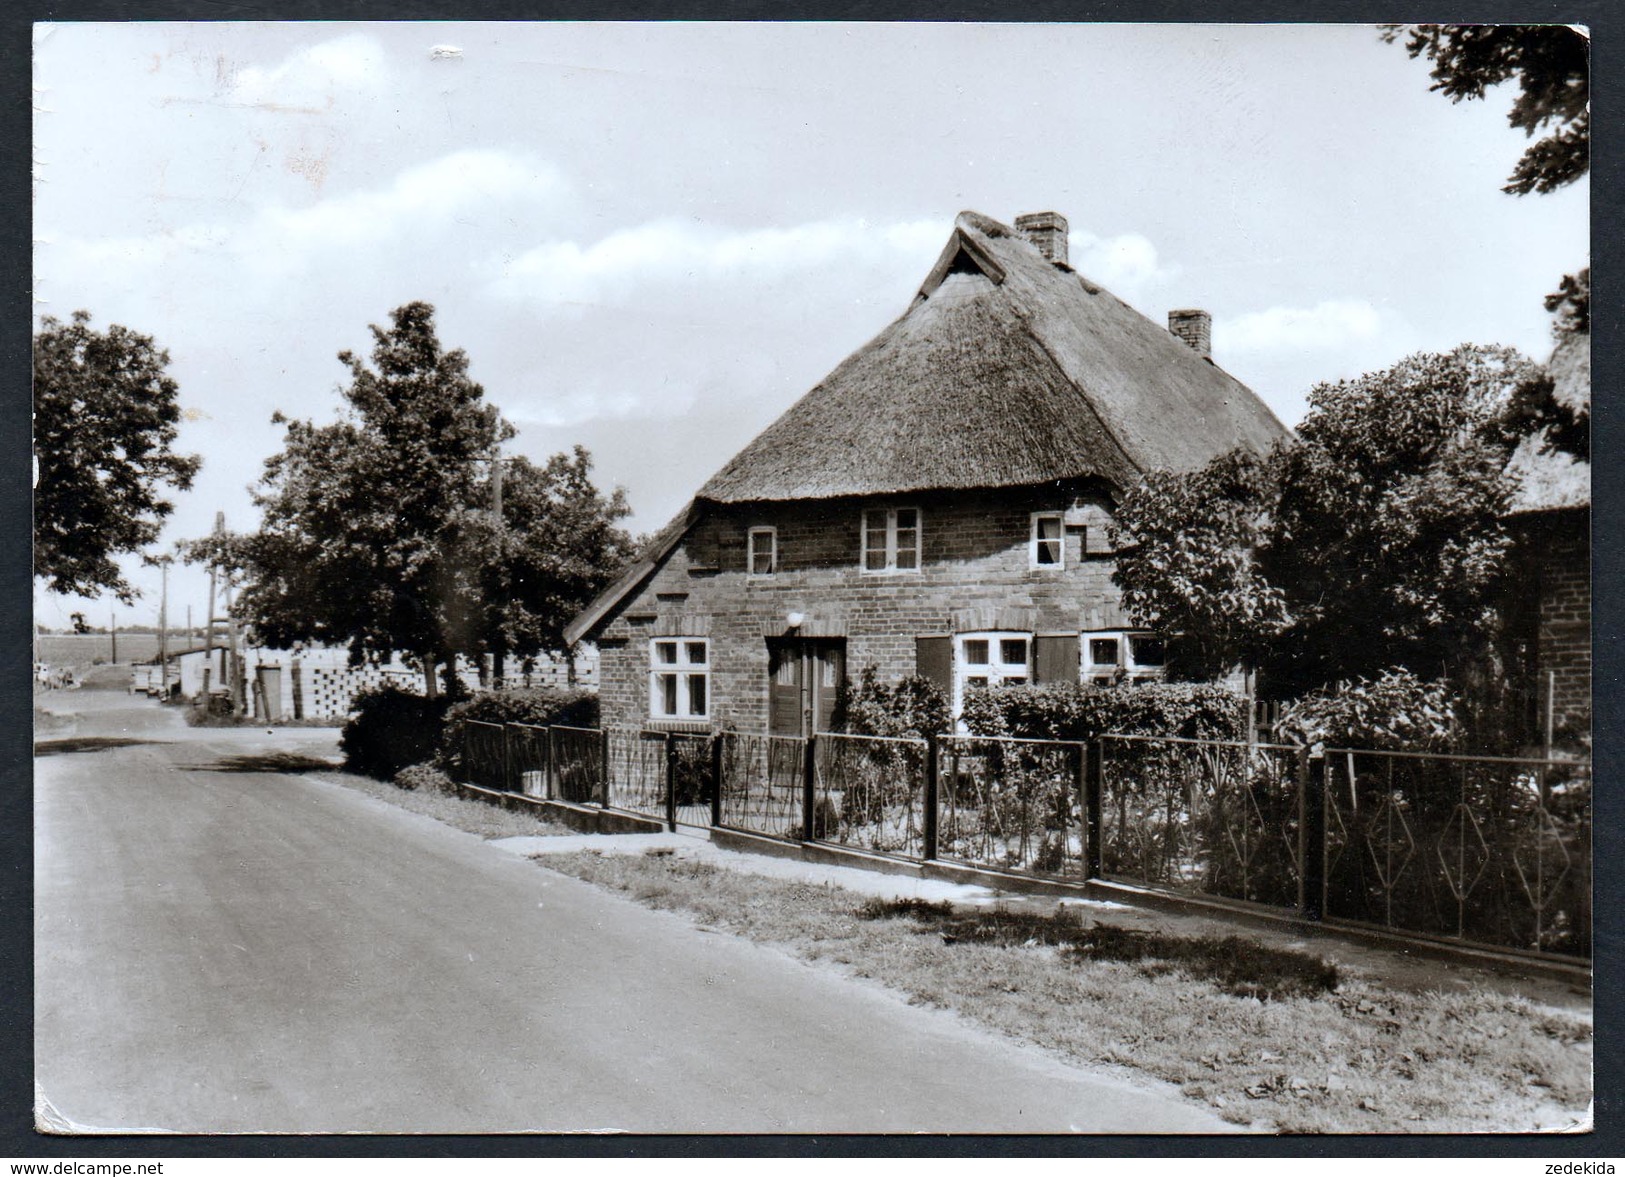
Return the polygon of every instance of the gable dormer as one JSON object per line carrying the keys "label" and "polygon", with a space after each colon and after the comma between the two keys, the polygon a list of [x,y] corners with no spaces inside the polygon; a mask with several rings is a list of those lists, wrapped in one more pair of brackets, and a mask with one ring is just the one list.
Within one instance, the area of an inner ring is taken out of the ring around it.
{"label": "gable dormer", "polygon": [[962,228],[956,228],[919,290],[916,301],[929,298],[951,274],[961,273],[978,274],[988,279],[996,286],[1005,280],[1005,270],[982,245],[966,234]]}

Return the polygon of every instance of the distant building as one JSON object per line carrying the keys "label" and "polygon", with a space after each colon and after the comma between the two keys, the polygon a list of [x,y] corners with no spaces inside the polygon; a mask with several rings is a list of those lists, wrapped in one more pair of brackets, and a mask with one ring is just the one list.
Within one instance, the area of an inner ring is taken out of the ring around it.
{"label": "distant building", "polygon": [[[333,718],[347,715],[353,708],[355,696],[364,690],[390,684],[410,693],[423,693],[423,674],[397,657],[385,663],[351,667],[347,649],[332,647],[309,647],[287,650],[250,646],[242,651],[250,708],[255,717],[273,719]],[[226,688],[227,661],[224,647],[183,653],[172,660],[177,667],[181,694],[189,699]],[[565,687],[568,683],[568,665],[560,659],[538,659],[527,677],[516,658],[510,660],[506,686]],[[597,652],[589,645],[578,648],[576,658],[576,685],[583,690],[597,687]],[[459,659],[458,676],[469,691],[480,689],[478,669],[465,659]]]}
{"label": "distant building", "polygon": [[1068,266],[1066,218],[1050,212],[1018,218],[1014,228],[964,212],[906,314],[840,365],[712,477],[623,577],[572,621],[565,637],[598,642],[604,722],[802,734],[829,725],[840,682],[870,666],[886,681],[917,673],[939,682],[958,704],[966,687],[990,683],[1112,681],[1160,674],[1163,641],[1131,627],[1120,605],[1107,527],[1120,494],[1151,468],[1194,469],[1238,445],[1262,453],[1290,434],[1256,395],[1211,362],[1208,313],[1175,310],[1163,329]]}

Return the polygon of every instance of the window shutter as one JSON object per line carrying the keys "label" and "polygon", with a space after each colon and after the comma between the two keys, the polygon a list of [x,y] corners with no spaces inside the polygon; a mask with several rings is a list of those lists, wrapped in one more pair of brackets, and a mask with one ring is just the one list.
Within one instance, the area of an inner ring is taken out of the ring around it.
{"label": "window shutter", "polygon": [[1034,680],[1036,684],[1059,683],[1077,683],[1079,679],[1079,639],[1076,634],[1036,635],[1034,654]]}
{"label": "window shutter", "polygon": [[951,693],[953,688],[952,637],[944,636],[916,637],[916,674],[930,680],[945,692]]}

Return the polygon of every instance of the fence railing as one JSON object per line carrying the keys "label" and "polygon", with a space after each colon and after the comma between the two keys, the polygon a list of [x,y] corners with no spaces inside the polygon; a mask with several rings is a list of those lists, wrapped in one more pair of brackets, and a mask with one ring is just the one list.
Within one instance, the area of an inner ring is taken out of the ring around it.
{"label": "fence railing", "polygon": [[918,859],[923,855],[927,790],[928,742],[921,739],[898,739],[821,732],[814,741],[814,792],[811,839],[880,853]]}
{"label": "fence railing", "polygon": [[1419,755],[1405,753],[1332,749],[1326,753],[1326,844],[1325,911],[1329,917],[1513,948],[1589,956],[1591,949],[1591,768],[1588,762]]}
{"label": "fence railing", "polygon": [[506,748],[506,734],[505,725],[473,721],[463,724],[462,759],[463,772],[470,782],[489,789],[506,791],[509,787]]}
{"label": "fence railing", "polygon": [[1299,841],[1301,814],[1299,748],[1288,745],[1107,735],[1100,739],[1100,871],[1105,877],[1210,896],[1288,907],[1298,907],[1303,900]]}
{"label": "fence railing", "polygon": [[728,732],[718,736],[721,752],[719,825],[788,840],[800,840],[805,824],[804,788],[807,741],[801,738]]}
{"label": "fence railing", "polygon": [[946,736],[938,739],[937,852],[941,857],[976,866],[1077,877],[1081,872],[1084,845],[1083,796],[1088,749],[1084,743],[979,737]]}
{"label": "fence railing", "polygon": [[795,842],[820,842],[922,862],[940,859],[981,868],[1074,880],[1100,878],[1183,894],[1264,905],[1302,916],[1514,950],[1587,958],[1591,951],[1591,767],[1589,762],[1332,749],[1313,757],[1299,745],[1116,735],[1080,742],[944,735],[925,740],[819,733],[809,738],[733,732],[697,733],[629,728],[592,729],[463,723],[462,779],[484,787],[629,812],[676,825],[719,826]]}

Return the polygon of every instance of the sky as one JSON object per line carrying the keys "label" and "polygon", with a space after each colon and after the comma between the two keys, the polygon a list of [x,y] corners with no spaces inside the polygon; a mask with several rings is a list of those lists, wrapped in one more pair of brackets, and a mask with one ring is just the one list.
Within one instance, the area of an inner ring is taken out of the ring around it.
{"label": "sky", "polygon": [[[204,457],[194,489],[179,495],[158,547],[208,533],[219,510],[234,531],[257,525],[249,489],[284,438],[273,412],[326,423],[341,412],[342,350],[365,352],[395,306],[432,302],[442,345],[468,352],[472,376],[518,430],[506,452],[539,459],[581,443],[592,453],[599,486],[626,488],[638,533],[660,528],[712,473],[844,358],[904,312],[964,208],[1010,223],[1020,213],[1055,209],[1070,220],[1072,265],[1161,325],[1174,307],[1212,312],[1214,359],[1295,425],[1311,388],[1465,342],[1508,344],[1544,360],[1552,345],[1543,296],[1589,259],[1589,182],[1521,199],[1499,191],[1528,141],[1505,122],[1511,90],[1459,105],[1429,91],[1428,66],[1359,25],[188,23],[38,24],[34,44],[34,292],[36,317],[77,311],[151,335],[168,351],[185,415],[176,449]],[[34,592],[37,621],[60,627],[79,609],[96,625],[156,623],[159,575],[132,556],[123,565],[143,595],[133,606]],[[205,614],[207,573],[177,565],[170,575],[170,623]]]}

